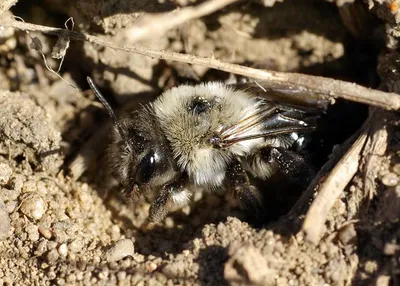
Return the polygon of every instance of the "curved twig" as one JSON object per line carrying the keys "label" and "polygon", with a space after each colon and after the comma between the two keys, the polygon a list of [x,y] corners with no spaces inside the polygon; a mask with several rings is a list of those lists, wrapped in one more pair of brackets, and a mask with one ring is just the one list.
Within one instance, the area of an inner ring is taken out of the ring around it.
{"label": "curved twig", "polygon": [[322,77],[293,73],[277,72],[252,68],[224,62],[213,58],[198,57],[193,55],[151,49],[139,46],[121,46],[110,41],[103,37],[99,37],[88,34],[57,28],[26,23],[13,20],[7,20],[0,24],[2,26],[12,27],[27,31],[35,31],[58,36],[69,35],[70,39],[90,42],[117,50],[139,54],[154,58],[181,62],[203,66],[261,80],[272,85],[278,85],[282,87],[302,89],[323,96],[321,97],[340,98],[382,108],[388,110],[400,110],[400,96],[395,93],[390,93],[364,87],[353,83]]}

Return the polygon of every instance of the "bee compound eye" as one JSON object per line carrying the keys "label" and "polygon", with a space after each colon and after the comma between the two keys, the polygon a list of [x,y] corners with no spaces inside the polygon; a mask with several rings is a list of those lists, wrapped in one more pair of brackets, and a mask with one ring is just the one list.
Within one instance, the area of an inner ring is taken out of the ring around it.
{"label": "bee compound eye", "polygon": [[151,178],[155,170],[156,164],[156,155],[154,151],[153,150],[143,157],[138,166],[137,169],[135,177],[135,181],[140,184],[147,183]]}
{"label": "bee compound eye", "polygon": [[198,96],[196,96],[191,102],[188,108],[189,110],[190,111],[198,115],[203,113],[207,111],[211,108],[211,103],[206,99],[202,97]]}

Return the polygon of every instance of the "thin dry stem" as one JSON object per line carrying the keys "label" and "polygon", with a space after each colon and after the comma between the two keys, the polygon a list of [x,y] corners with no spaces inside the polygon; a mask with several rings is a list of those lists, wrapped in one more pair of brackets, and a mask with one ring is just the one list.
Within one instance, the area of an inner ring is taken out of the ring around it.
{"label": "thin dry stem", "polygon": [[367,88],[356,84],[322,77],[293,73],[276,72],[272,71],[256,69],[235,64],[226,63],[216,59],[199,57],[193,55],[163,51],[164,50],[155,50],[139,46],[120,46],[104,38],[78,32],[61,29],[9,20],[0,23],[3,26],[12,27],[27,31],[32,31],[41,32],[58,36],[66,35],[75,40],[86,41],[117,50],[144,55],[153,58],[182,62],[202,66],[232,73],[263,81],[267,84],[278,85],[284,88],[291,88],[302,89],[311,93],[317,94],[322,97],[341,98],[383,108],[387,110],[400,110],[400,96],[394,93],[390,93]]}
{"label": "thin dry stem", "polygon": [[369,200],[373,200],[372,199],[376,193],[376,186],[375,179],[378,177],[379,167],[376,166],[381,166],[385,156],[390,140],[392,131],[389,125],[391,120],[395,116],[386,111],[382,110],[374,110],[369,112],[375,112],[374,120],[373,120],[370,132],[370,134],[366,142],[365,147],[362,154],[363,162],[363,169],[365,170],[363,176],[363,182],[365,193]]}
{"label": "thin dry stem", "polygon": [[[60,79],[76,90],[80,91],[79,90],[79,89],[72,84],[70,83],[62,77],[59,73],[63,64],[64,56],[62,58],[59,64],[58,70],[54,71],[52,67],[49,66],[46,57],[42,51],[43,47],[41,42],[39,38],[35,37],[32,37],[29,30],[25,30],[27,35],[31,39],[30,48],[36,50],[42,56],[46,69],[55,75]],[[21,17],[15,16],[13,18],[17,19],[22,22],[20,23],[25,23],[25,22]],[[65,22],[66,29],[67,28],[67,24],[70,19],[71,19],[72,23],[74,23],[72,17]],[[67,48],[69,47],[65,47],[65,51]]]}
{"label": "thin dry stem", "polygon": [[187,7],[171,12],[159,14],[147,14],[142,18],[140,22],[133,27],[129,29],[125,32],[129,33],[129,41],[136,42],[140,40],[162,34],[173,28],[193,19],[196,19],[213,13],[239,0],[210,0],[194,7]]}
{"label": "thin dry stem", "polygon": [[11,7],[12,6],[16,4],[17,2],[17,0],[0,0],[0,15],[4,12],[8,11]]}
{"label": "thin dry stem", "polygon": [[302,228],[305,233],[305,239],[315,244],[320,240],[324,227],[327,216],[336,201],[344,189],[356,173],[359,167],[360,153],[365,144],[367,137],[367,132],[363,132],[334,168],[323,183],[320,188],[317,196],[311,205],[306,215]]}

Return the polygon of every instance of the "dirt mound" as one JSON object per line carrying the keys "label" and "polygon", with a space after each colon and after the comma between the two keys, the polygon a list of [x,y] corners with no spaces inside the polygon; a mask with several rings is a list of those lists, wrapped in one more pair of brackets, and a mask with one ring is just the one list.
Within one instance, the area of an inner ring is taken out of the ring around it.
{"label": "dirt mound", "polygon": [[[283,72],[298,72],[341,79],[383,90],[398,92],[398,53],[394,52],[398,44],[397,25],[400,19],[396,1],[382,4],[378,1],[279,1],[239,1],[208,14],[192,18],[159,33],[146,34],[138,40],[137,28],[159,21],[166,14],[165,28],[175,20],[176,13],[190,5],[197,7],[204,1],[84,1],[42,0],[29,5],[20,1],[0,18],[0,285],[17,285],[222,285],[398,285],[400,278],[400,167],[398,121],[397,114],[370,108],[369,118],[378,118],[368,138],[355,176],[333,203],[316,243],[310,243],[301,228],[312,199],[318,195],[313,189],[293,206],[300,193],[284,192],[279,188],[270,194],[271,221],[260,228],[247,223],[236,203],[228,194],[196,195],[191,205],[175,211],[151,230],[142,229],[150,204],[143,199],[132,201],[120,194],[118,185],[108,174],[103,154],[109,132],[106,115],[86,84],[86,76],[92,76],[114,107],[149,101],[166,89],[182,83],[214,80],[230,82],[234,76],[205,67],[167,61],[132,53],[126,53],[87,41],[70,41],[59,76],[47,69],[43,60],[55,70],[60,61],[50,56],[57,39],[34,31],[28,32],[1,25],[12,13],[28,23],[63,28],[68,17],[73,17],[76,31],[97,35],[119,46],[139,45],[148,48],[184,53]],[[336,156],[340,160],[345,140],[357,133],[368,112],[365,106],[338,100],[328,111],[316,145],[310,144],[310,154],[317,168]],[[4,1],[0,5],[0,13],[7,10],[14,1]],[[72,30],[70,20],[66,26]]]}

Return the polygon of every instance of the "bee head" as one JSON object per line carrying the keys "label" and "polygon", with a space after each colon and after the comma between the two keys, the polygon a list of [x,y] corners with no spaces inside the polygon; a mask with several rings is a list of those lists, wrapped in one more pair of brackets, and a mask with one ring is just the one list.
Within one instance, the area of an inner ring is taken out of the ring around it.
{"label": "bee head", "polygon": [[118,120],[118,124],[113,130],[108,154],[111,167],[113,174],[129,192],[138,189],[143,192],[148,189],[157,189],[175,180],[179,173],[176,167],[168,144],[152,111],[147,106],[142,106],[141,108]]}
{"label": "bee head", "polygon": [[114,127],[111,134],[111,140],[107,154],[112,173],[115,177],[128,192],[137,191],[143,192],[150,189],[158,189],[167,184],[175,180],[179,173],[175,165],[167,140],[163,134],[152,109],[148,106],[143,106],[121,118],[117,118],[113,110],[101,94],[94,85],[92,81],[88,78],[89,84],[98,98],[103,104],[105,108],[114,122]]}

